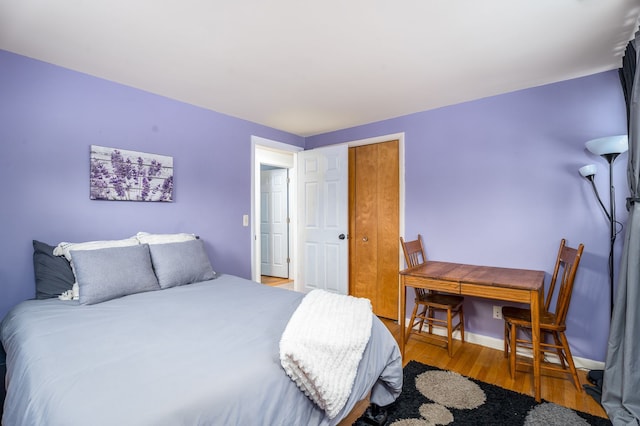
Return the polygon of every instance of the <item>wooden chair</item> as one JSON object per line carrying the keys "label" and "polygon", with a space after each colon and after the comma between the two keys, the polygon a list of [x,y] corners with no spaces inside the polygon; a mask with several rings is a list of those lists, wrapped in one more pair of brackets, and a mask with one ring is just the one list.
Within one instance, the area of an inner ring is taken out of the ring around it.
{"label": "wooden chair", "polygon": [[[582,390],[565,333],[566,327],[565,322],[571,298],[576,273],[584,247],[581,243],[577,249],[566,246],[566,240],[562,239],[560,245],[554,270],[544,305],[544,310],[541,314],[540,323],[541,355],[542,363],[541,367],[545,369],[570,373],[576,388],[580,393]],[[517,360],[517,346],[532,348],[530,337],[531,327],[531,313],[530,309],[505,306],[502,310],[503,318],[505,323],[504,338],[504,355],[509,357],[510,375],[515,379],[516,365],[527,364],[524,360]],[[545,354],[555,354],[559,359],[560,365],[545,361]],[[519,330],[524,332],[518,335]],[[525,333],[527,337],[522,337]]]}
{"label": "wooden chair", "polygon": [[[415,305],[404,338],[406,343],[412,333],[445,343],[450,357],[452,356],[453,334],[454,330],[460,330],[461,339],[464,343],[464,322],[463,303],[464,299],[462,296],[432,292],[425,289],[415,288]],[[407,267],[414,267],[426,262],[426,256],[420,234],[416,240],[405,242],[401,236],[400,239]],[[433,333],[434,327],[446,328],[446,336],[437,335]],[[427,333],[423,328],[426,322],[428,329]],[[454,326],[453,319],[457,317],[458,321]],[[437,312],[441,313],[440,317],[435,316]],[[446,318],[441,318],[444,311]]]}

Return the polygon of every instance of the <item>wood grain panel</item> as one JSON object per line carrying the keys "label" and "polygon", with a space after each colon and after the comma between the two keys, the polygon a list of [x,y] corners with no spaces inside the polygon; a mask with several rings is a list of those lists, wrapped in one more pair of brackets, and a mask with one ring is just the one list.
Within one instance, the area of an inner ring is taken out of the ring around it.
{"label": "wood grain panel", "polygon": [[399,287],[399,164],[398,140],[377,144],[377,211],[378,271],[378,280],[377,284],[378,294],[378,307],[379,315],[387,318],[398,319]]}
{"label": "wood grain panel", "polygon": [[356,230],[355,239],[359,286],[366,287],[366,293],[374,305],[374,312],[378,313],[377,284],[378,263],[377,248],[378,243],[377,234],[378,217],[377,212],[377,193],[378,185],[376,172],[377,164],[377,145],[366,145],[356,148]]}
{"label": "wood grain panel", "polygon": [[365,297],[371,299],[374,314],[388,318],[397,319],[399,298],[399,145],[398,140],[377,144],[365,145],[349,149],[349,170],[350,234],[350,294],[359,297]]}
{"label": "wood grain panel", "polygon": [[[455,281],[442,280],[442,281],[434,280],[429,283],[429,288],[432,290],[449,293],[456,294],[460,294],[460,283]],[[403,280],[404,279],[407,286],[416,287],[422,286],[423,279],[410,276],[403,276]]]}
{"label": "wood grain panel", "polygon": [[479,287],[478,285],[461,283],[460,286],[461,292],[466,295],[487,298],[494,300],[504,300],[514,302],[530,303],[531,295],[530,291],[524,290],[510,289],[486,286]]}
{"label": "wood grain panel", "polygon": [[467,296],[472,296],[483,297],[494,300],[506,300],[512,302],[516,302],[529,303],[531,300],[531,292],[524,290],[519,290],[500,288],[497,287],[493,288],[488,286],[480,287],[475,284],[470,284],[460,283],[460,291]]}
{"label": "wood grain panel", "polygon": [[357,269],[355,239],[355,216],[354,212],[355,200],[355,192],[356,188],[355,183],[355,149],[351,147],[348,151],[349,170],[348,173],[349,178],[348,180],[349,226],[348,233],[349,255],[349,294],[354,296],[358,294],[359,290],[356,285]]}

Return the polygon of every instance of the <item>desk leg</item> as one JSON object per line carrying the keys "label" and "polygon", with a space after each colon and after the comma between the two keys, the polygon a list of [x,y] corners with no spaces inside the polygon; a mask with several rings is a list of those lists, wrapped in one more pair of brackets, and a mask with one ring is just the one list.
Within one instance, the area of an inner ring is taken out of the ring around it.
{"label": "desk leg", "polygon": [[402,274],[400,288],[401,292],[400,297],[400,322],[399,320],[400,328],[400,352],[403,359],[404,359],[405,339],[405,327],[406,305],[406,293],[405,278]]}
{"label": "desk leg", "polygon": [[540,345],[541,341],[540,322],[541,295],[539,291],[531,292],[531,307],[532,335],[533,357],[534,394],[537,402],[541,402],[541,358]]}

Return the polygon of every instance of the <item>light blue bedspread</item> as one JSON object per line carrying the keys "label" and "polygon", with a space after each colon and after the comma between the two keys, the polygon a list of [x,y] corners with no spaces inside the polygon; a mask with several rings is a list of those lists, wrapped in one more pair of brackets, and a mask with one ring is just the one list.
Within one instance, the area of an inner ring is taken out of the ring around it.
{"label": "light blue bedspread", "polygon": [[230,275],[223,275],[215,280],[128,296],[95,305],[83,306],[74,301],[32,300],[21,303],[8,314],[1,324],[0,337],[7,353],[7,397],[4,408],[3,425],[85,426],[90,425],[313,425],[337,424],[371,390],[371,401],[386,406],[399,395],[402,384],[402,364],[395,340],[381,322],[374,317],[371,337],[359,366],[352,394],[340,414],[331,420],[301,392],[280,366],[279,341],[289,319],[304,295],[300,293],[269,287]]}

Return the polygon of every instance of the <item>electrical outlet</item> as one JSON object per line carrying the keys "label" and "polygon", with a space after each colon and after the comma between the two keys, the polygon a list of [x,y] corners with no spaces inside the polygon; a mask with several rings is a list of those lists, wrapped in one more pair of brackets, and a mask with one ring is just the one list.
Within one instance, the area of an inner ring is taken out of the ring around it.
{"label": "electrical outlet", "polygon": [[493,308],[493,318],[501,320],[503,318],[502,315],[502,310],[501,312],[502,307],[500,306],[494,305]]}

